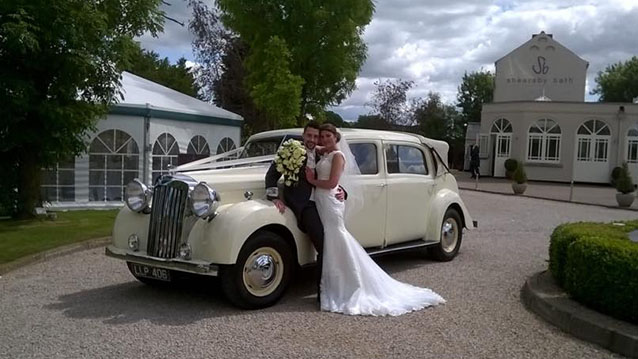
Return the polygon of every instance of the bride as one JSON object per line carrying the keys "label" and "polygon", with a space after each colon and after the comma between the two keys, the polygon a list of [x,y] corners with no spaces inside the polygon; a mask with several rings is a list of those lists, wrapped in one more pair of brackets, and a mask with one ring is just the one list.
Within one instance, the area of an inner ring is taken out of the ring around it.
{"label": "bride", "polygon": [[[308,182],[315,186],[315,200],[320,217],[324,227],[324,249],[320,296],[321,310],[341,313],[352,315],[395,316],[446,302],[443,298],[430,289],[416,287],[393,279],[372,260],[358,242],[346,229],[344,220],[345,204],[335,198],[336,187],[340,184],[349,190],[348,185],[344,183],[351,174],[356,174],[356,163],[345,141],[340,141],[340,134],[332,124],[325,124],[320,127],[320,140],[324,148],[324,153],[316,165],[317,179],[312,169],[306,168]],[[352,198],[354,193],[349,191],[348,205],[360,198]]]}

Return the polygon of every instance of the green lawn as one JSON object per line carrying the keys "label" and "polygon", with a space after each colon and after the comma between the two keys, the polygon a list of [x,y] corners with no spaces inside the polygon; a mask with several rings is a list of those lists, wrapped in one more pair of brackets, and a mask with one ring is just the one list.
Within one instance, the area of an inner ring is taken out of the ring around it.
{"label": "green lawn", "polygon": [[14,220],[10,219],[0,220],[0,264],[10,262],[24,256],[48,250],[53,248],[94,238],[110,236],[115,218],[118,212],[117,210],[85,210],[81,211],[58,212],[58,217],[56,221],[42,220]]}

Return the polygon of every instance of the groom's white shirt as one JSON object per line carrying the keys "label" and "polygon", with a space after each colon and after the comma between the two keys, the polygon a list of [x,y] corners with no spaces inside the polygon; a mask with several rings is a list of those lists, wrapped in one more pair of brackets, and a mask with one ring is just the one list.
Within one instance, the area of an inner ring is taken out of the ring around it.
{"label": "groom's white shirt", "polygon": [[[307,157],[306,166],[312,169],[316,169],[316,153],[314,148],[310,149],[306,147],[306,155]],[[309,198],[310,201],[314,201],[314,195],[315,189],[313,185],[312,189],[311,194]]]}

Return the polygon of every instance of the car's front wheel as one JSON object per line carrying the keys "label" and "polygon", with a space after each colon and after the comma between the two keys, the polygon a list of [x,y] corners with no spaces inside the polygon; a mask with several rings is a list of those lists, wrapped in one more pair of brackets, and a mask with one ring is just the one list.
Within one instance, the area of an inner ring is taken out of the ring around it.
{"label": "car's front wheel", "polygon": [[294,256],[291,248],[281,236],[268,231],[259,231],[249,238],[242,248],[235,264],[221,268],[221,279],[222,289],[226,297],[236,306],[247,309],[256,309],[271,306],[280,299],[289,283],[291,276]]}
{"label": "car's front wheel", "polygon": [[432,253],[437,260],[442,261],[450,261],[456,256],[460,248],[462,240],[462,223],[460,215],[455,209],[449,208],[446,212],[442,221],[440,239],[439,243],[435,246],[431,248]]}

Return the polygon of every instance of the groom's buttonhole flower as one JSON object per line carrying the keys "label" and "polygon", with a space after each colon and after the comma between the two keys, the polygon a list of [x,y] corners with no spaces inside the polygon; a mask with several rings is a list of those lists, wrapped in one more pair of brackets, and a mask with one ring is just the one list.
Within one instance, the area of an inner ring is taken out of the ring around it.
{"label": "groom's buttonhole flower", "polygon": [[287,186],[297,185],[299,179],[298,175],[305,160],[306,156],[306,150],[301,142],[290,138],[289,140],[285,141],[279,149],[275,157],[276,170],[284,176],[284,184]]}

